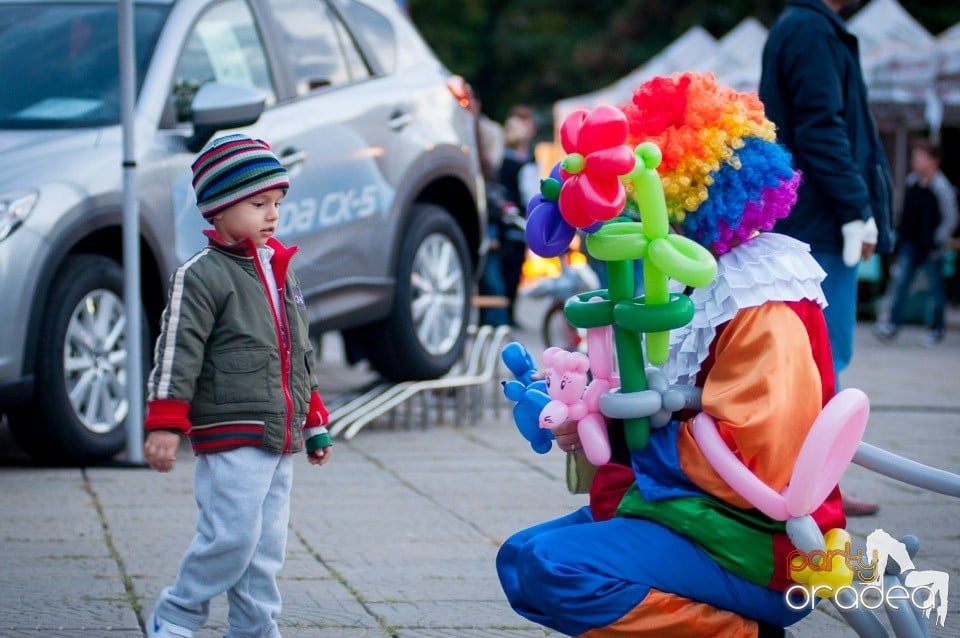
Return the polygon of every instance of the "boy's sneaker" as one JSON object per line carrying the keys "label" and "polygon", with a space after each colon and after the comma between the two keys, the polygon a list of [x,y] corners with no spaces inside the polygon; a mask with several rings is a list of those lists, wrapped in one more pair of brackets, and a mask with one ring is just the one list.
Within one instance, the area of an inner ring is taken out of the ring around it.
{"label": "boy's sneaker", "polygon": [[897,327],[889,323],[876,323],[873,329],[873,334],[882,341],[888,343],[895,339],[898,331]]}
{"label": "boy's sneaker", "polygon": [[943,341],[944,335],[943,331],[931,330],[923,335],[921,338],[921,342],[923,346],[931,348],[935,347]]}
{"label": "boy's sneaker", "polygon": [[146,632],[148,638],[193,638],[194,634],[193,631],[160,619],[155,611],[147,621]]}

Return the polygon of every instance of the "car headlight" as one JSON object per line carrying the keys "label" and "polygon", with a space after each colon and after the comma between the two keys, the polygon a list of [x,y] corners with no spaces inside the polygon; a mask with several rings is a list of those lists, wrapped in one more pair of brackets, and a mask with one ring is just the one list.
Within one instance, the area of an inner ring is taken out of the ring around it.
{"label": "car headlight", "polygon": [[38,196],[36,192],[22,192],[0,193],[0,241],[2,241],[21,225],[33,208]]}

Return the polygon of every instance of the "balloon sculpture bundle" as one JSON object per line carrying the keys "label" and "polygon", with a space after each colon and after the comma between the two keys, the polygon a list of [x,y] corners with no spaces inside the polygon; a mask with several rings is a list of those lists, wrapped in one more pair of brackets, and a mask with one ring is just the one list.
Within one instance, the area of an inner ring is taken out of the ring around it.
{"label": "balloon sculpture bundle", "polygon": [[[789,155],[775,143],[774,130],[756,97],[717,85],[712,76],[689,73],[647,82],[635,92],[632,103],[622,108],[604,105],[570,114],[561,125],[560,136],[565,158],[554,167],[528,205],[526,235],[529,248],[540,257],[556,257],[565,251],[578,230],[586,234],[586,251],[606,264],[609,288],[575,295],[566,302],[563,313],[571,325],[588,331],[588,354],[544,352],[544,382],[509,381],[508,397],[518,401],[517,425],[538,452],[550,450],[550,435],[533,426],[534,405],[539,407],[537,427],[548,430],[564,420],[575,420],[588,459],[596,465],[609,461],[601,404],[614,395],[618,405],[649,402],[647,364],[663,365],[669,354],[669,331],[685,326],[693,319],[694,307],[687,295],[670,291],[670,278],[690,288],[710,285],[718,272],[715,258],[761,229],[770,230],[777,219],[785,217],[795,200],[799,177],[790,167]],[[623,417],[628,448],[642,450],[649,436],[650,418],[607,414]],[[509,344],[503,358],[516,375],[533,368],[532,358],[520,344]],[[644,410],[649,414],[683,407],[683,396],[671,406],[664,386],[657,395],[661,404]],[[643,295],[635,296],[634,260],[643,260]],[[639,211],[639,222],[620,216],[627,207]],[[614,371],[614,350],[619,371]]]}

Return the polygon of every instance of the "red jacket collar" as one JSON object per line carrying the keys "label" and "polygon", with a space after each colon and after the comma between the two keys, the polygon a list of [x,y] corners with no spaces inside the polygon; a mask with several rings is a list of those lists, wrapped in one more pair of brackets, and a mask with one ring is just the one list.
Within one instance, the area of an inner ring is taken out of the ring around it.
{"label": "red jacket collar", "polygon": [[[208,238],[208,245],[219,249],[234,255],[245,257],[253,257],[256,253],[256,245],[252,239],[248,238],[232,243],[225,241],[215,231],[211,229],[202,231]],[[278,240],[272,237],[267,240],[267,245],[274,250],[274,259],[278,258],[285,263],[289,261],[298,251],[298,247],[294,246],[288,247],[285,246]]]}
{"label": "red jacket collar", "polygon": [[[215,230],[210,229],[202,231],[208,238],[208,245],[233,255],[251,258],[256,255],[256,245],[251,238],[247,238],[230,244],[220,237]],[[278,283],[285,281],[286,273],[291,259],[299,250],[297,246],[286,247],[278,240],[272,237],[267,240],[267,245],[275,251],[271,263]]]}

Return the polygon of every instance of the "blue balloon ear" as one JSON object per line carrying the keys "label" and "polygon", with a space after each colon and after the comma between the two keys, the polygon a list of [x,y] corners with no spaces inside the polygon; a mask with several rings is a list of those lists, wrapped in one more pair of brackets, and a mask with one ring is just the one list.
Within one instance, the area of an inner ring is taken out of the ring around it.
{"label": "blue balloon ear", "polygon": [[514,375],[517,379],[525,384],[529,384],[531,380],[530,375],[537,368],[532,356],[525,346],[518,342],[512,342],[503,347],[501,353],[501,357],[505,365]]}
{"label": "blue balloon ear", "polygon": [[504,394],[510,401],[519,402],[524,397],[526,388],[520,381],[509,381],[507,382],[502,382]]}

